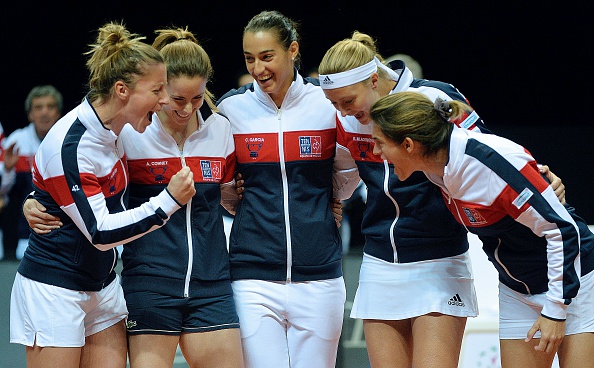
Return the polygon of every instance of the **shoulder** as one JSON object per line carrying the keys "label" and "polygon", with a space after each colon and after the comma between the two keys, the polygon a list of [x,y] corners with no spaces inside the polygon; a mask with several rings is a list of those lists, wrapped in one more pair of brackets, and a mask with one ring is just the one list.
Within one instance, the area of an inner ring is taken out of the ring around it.
{"label": "shoulder", "polygon": [[223,102],[223,101],[235,96],[239,96],[244,95],[251,92],[252,93],[254,92],[253,83],[249,83],[237,89],[232,89],[227,92],[216,101],[217,106]]}
{"label": "shoulder", "polygon": [[438,97],[455,100],[466,101],[464,95],[453,85],[449,83],[439,81],[422,79],[416,79],[410,84],[410,89],[416,90],[421,93],[425,94],[433,100]]}

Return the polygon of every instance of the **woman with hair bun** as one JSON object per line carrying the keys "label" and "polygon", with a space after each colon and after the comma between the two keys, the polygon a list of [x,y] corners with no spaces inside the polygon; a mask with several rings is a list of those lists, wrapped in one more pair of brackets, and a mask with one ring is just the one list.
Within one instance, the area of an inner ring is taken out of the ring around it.
{"label": "woman with hair bun", "polygon": [[[374,144],[371,134],[369,111],[372,104],[382,97],[401,91],[415,91],[434,99],[469,101],[454,85],[438,81],[416,78],[402,60],[396,60],[386,64],[377,49],[376,42],[370,35],[355,30],[350,38],[339,41],[326,52],[319,66],[320,82],[325,94],[337,111],[337,151],[347,151],[358,166],[360,176],[367,188],[367,201],[363,216],[361,233],[365,236],[364,254],[359,277],[359,282],[350,317],[362,319],[369,358],[372,367],[457,367],[467,318],[477,316],[478,308],[473,281],[466,230],[454,220],[445,206],[438,190],[422,173],[414,173],[406,180],[394,174],[391,163],[373,154]],[[463,128],[484,132],[488,132],[478,113],[473,110],[452,122]],[[563,198],[564,192],[560,186],[559,196]],[[559,186],[559,179],[554,185]]]}
{"label": "woman with hair bun", "polygon": [[135,209],[127,209],[128,172],[119,135],[127,125],[141,133],[152,123],[153,115],[170,101],[165,89],[167,78],[164,60],[156,49],[142,41],[143,37],[129,32],[122,24],[111,22],[101,27],[96,41],[88,52],[89,91],[82,103],[59,120],[44,139],[35,157],[33,181],[35,199],[47,210],[47,214],[59,218],[63,226],[50,232],[32,233],[12,288],[10,318],[10,342],[26,345],[27,367],[126,367],[126,334],[124,321],[128,314],[119,278],[114,269],[118,258],[117,246],[137,238],[166,224],[170,217],[195,194],[192,171],[185,168],[174,174],[167,185]]}
{"label": "woman with hair bun", "polygon": [[221,204],[233,215],[238,198],[235,189],[235,147],[229,121],[219,114],[207,85],[213,73],[210,58],[193,33],[186,28],[157,29],[153,46],[161,53],[167,68],[167,92],[171,102],[153,116],[153,122],[144,135],[127,128],[123,133],[122,140],[130,172],[130,206],[140,205],[166,185],[170,176],[169,171],[189,166],[194,174],[196,194],[183,209],[174,214],[167,225],[145,238],[140,238],[123,245],[122,285],[129,312],[127,327],[131,368],[169,367],[173,365],[178,344],[189,366],[195,368],[242,368],[242,353],[238,319],[231,286],[227,241],[224,229]]}
{"label": "woman with hair bun", "polygon": [[[120,133],[130,175],[130,207],[139,206],[164,188],[172,180],[171,173],[182,168],[190,168],[193,175],[196,193],[181,210],[172,215],[167,225],[155,231],[151,236],[135,239],[123,245],[122,262],[122,285],[129,313],[127,323],[130,367],[172,367],[178,345],[190,367],[203,368],[215,367],[242,368],[242,353],[238,319],[230,281],[229,258],[223,224],[221,203],[229,213],[234,213],[238,198],[235,188],[235,150],[229,121],[219,113],[213,102],[213,96],[206,87],[213,73],[210,58],[192,33],[186,28],[159,29],[153,44],[164,60],[167,71],[167,91],[170,102],[152,116],[152,123],[144,134],[127,127]],[[25,206],[24,213],[35,231],[40,231],[41,226],[36,218],[30,214],[29,200]]]}
{"label": "woman with hair bun", "polygon": [[375,141],[374,153],[393,163],[395,174],[405,182],[414,172],[420,172],[439,188],[446,206],[458,222],[481,239],[485,253],[499,274],[499,334],[502,367],[550,367],[557,352],[561,368],[583,366],[594,354],[594,271],[594,236],[583,219],[576,215],[572,206],[561,204],[550,185],[542,176],[535,160],[525,148],[507,139],[491,134],[483,134],[458,128],[451,122],[471,111],[469,106],[460,101],[431,100],[425,95],[415,92],[400,92],[379,99],[371,108],[372,134]]}

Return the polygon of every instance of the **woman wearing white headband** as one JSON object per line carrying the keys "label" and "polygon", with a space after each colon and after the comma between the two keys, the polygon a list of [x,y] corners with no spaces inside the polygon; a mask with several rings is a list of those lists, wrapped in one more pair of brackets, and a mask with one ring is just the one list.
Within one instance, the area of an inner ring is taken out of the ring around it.
{"label": "woman wearing white headband", "polygon": [[[456,222],[448,211],[438,190],[422,173],[415,173],[405,181],[399,181],[388,161],[373,155],[374,143],[371,134],[369,111],[372,104],[380,98],[399,91],[413,90],[423,93],[431,99],[458,100],[467,102],[464,96],[451,84],[415,78],[402,61],[393,61],[388,68],[382,63],[373,39],[365,34],[354,32],[352,38],[339,41],[327,51],[319,66],[320,82],[326,96],[337,109],[337,147],[350,153],[359,168],[359,175],[368,188],[367,203],[362,222],[362,232],[365,237],[364,256],[351,317],[363,319],[367,349],[372,367],[434,367],[457,367],[466,320],[477,315],[477,304],[471,271],[466,230]],[[482,121],[475,111],[462,117],[455,122],[460,127],[475,130],[486,131]],[[558,179],[554,184],[559,187],[559,198],[565,197],[563,187]]]}

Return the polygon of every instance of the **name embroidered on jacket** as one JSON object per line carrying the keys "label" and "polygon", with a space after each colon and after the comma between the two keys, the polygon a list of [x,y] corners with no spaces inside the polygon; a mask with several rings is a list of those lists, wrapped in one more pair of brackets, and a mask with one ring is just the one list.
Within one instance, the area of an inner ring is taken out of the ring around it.
{"label": "name embroidered on jacket", "polygon": [[374,143],[372,138],[369,138],[354,136],[352,140],[356,142],[358,153],[359,151],[359,157],[363,158],[368,157],[369,154],[373,152],[373,145]]}
{"label": "name embroidered on jacket", "polygon": [[148,170],[154,175],[155,182],[161,182],[166,180],[165,175],[164,175],[167,170],[167,166],[168,162],[166,161],[154,161],[152,162],[148,162],[147,161],[146,166],[148,166]]}
{"label": "name embroidered on jacket", "polygon": [[246,144],[247,147],[250,153],[250,157],[254,158],[258,156],[258,152],[262,147],[264,143],[264,138],[256,137],[251,137],[249,138],[245,138]]}

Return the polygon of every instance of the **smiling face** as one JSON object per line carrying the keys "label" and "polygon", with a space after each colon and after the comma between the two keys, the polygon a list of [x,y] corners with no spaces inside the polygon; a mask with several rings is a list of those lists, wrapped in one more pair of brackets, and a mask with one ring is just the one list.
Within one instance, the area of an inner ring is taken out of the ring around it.
{"label": "smiling face", "polygon": [[169,96],[169,104],[163,107],[163,111],[167,117],[167,123],[172,129],[177,130],[184,128],[195,114],[196,110],[200,108],[204,102],[207,80],[205,77],[199,76],[189,77],[187,76],[171,77],[167,83],[166,90]]}
{"label": "smiling face", "polygon": [[[135,130],[142,133],[151,122],[153,113],[161,110],[162,106],[169,103],[169,98],[165,90],[167,79],[166,69],[163,63],[148,65],[147,72],[136,81],[133,89],[130,89],[127,103],[125,109],[126,118]],[[119,134],[115,127],[113,127],[115,133]]]}
{"label": "smiling face", "polygon": [[410,138],[406,138],[402,143],[396,143],[385,135],[378,126],[378,125],[371,122],[372,132],[372,136],[375,142],[373,152],[375,155],[379,156],[383,159],[388,161],[394,165],[394,172],[401,181],[405,180],[418,170],[416,166],[416,157],[418,156],[415,152],[415,144]]}
{"label": "smiling face", "polygon": [[371,107],[380,97],[373,86],[377,81],[377,73],[371,80],[367,80],[343,87],[334,89],[324,89],[325,94],[335,108],[344,116],[354,116],[361,124],[366,125],[371,122],[369,112]]}
{"label": "smiling face", "polygon": [[293,80],[294,74],[294,59],[298,53],[298,42],[292,42],[288,50],[285,50],[279,42],[274,32],[270,31],[259,31],[255,32],[245,32],[243,39],[243,47],[246,66],[248,71],[264,92],[269,94],[279,107],[283,99]]}

